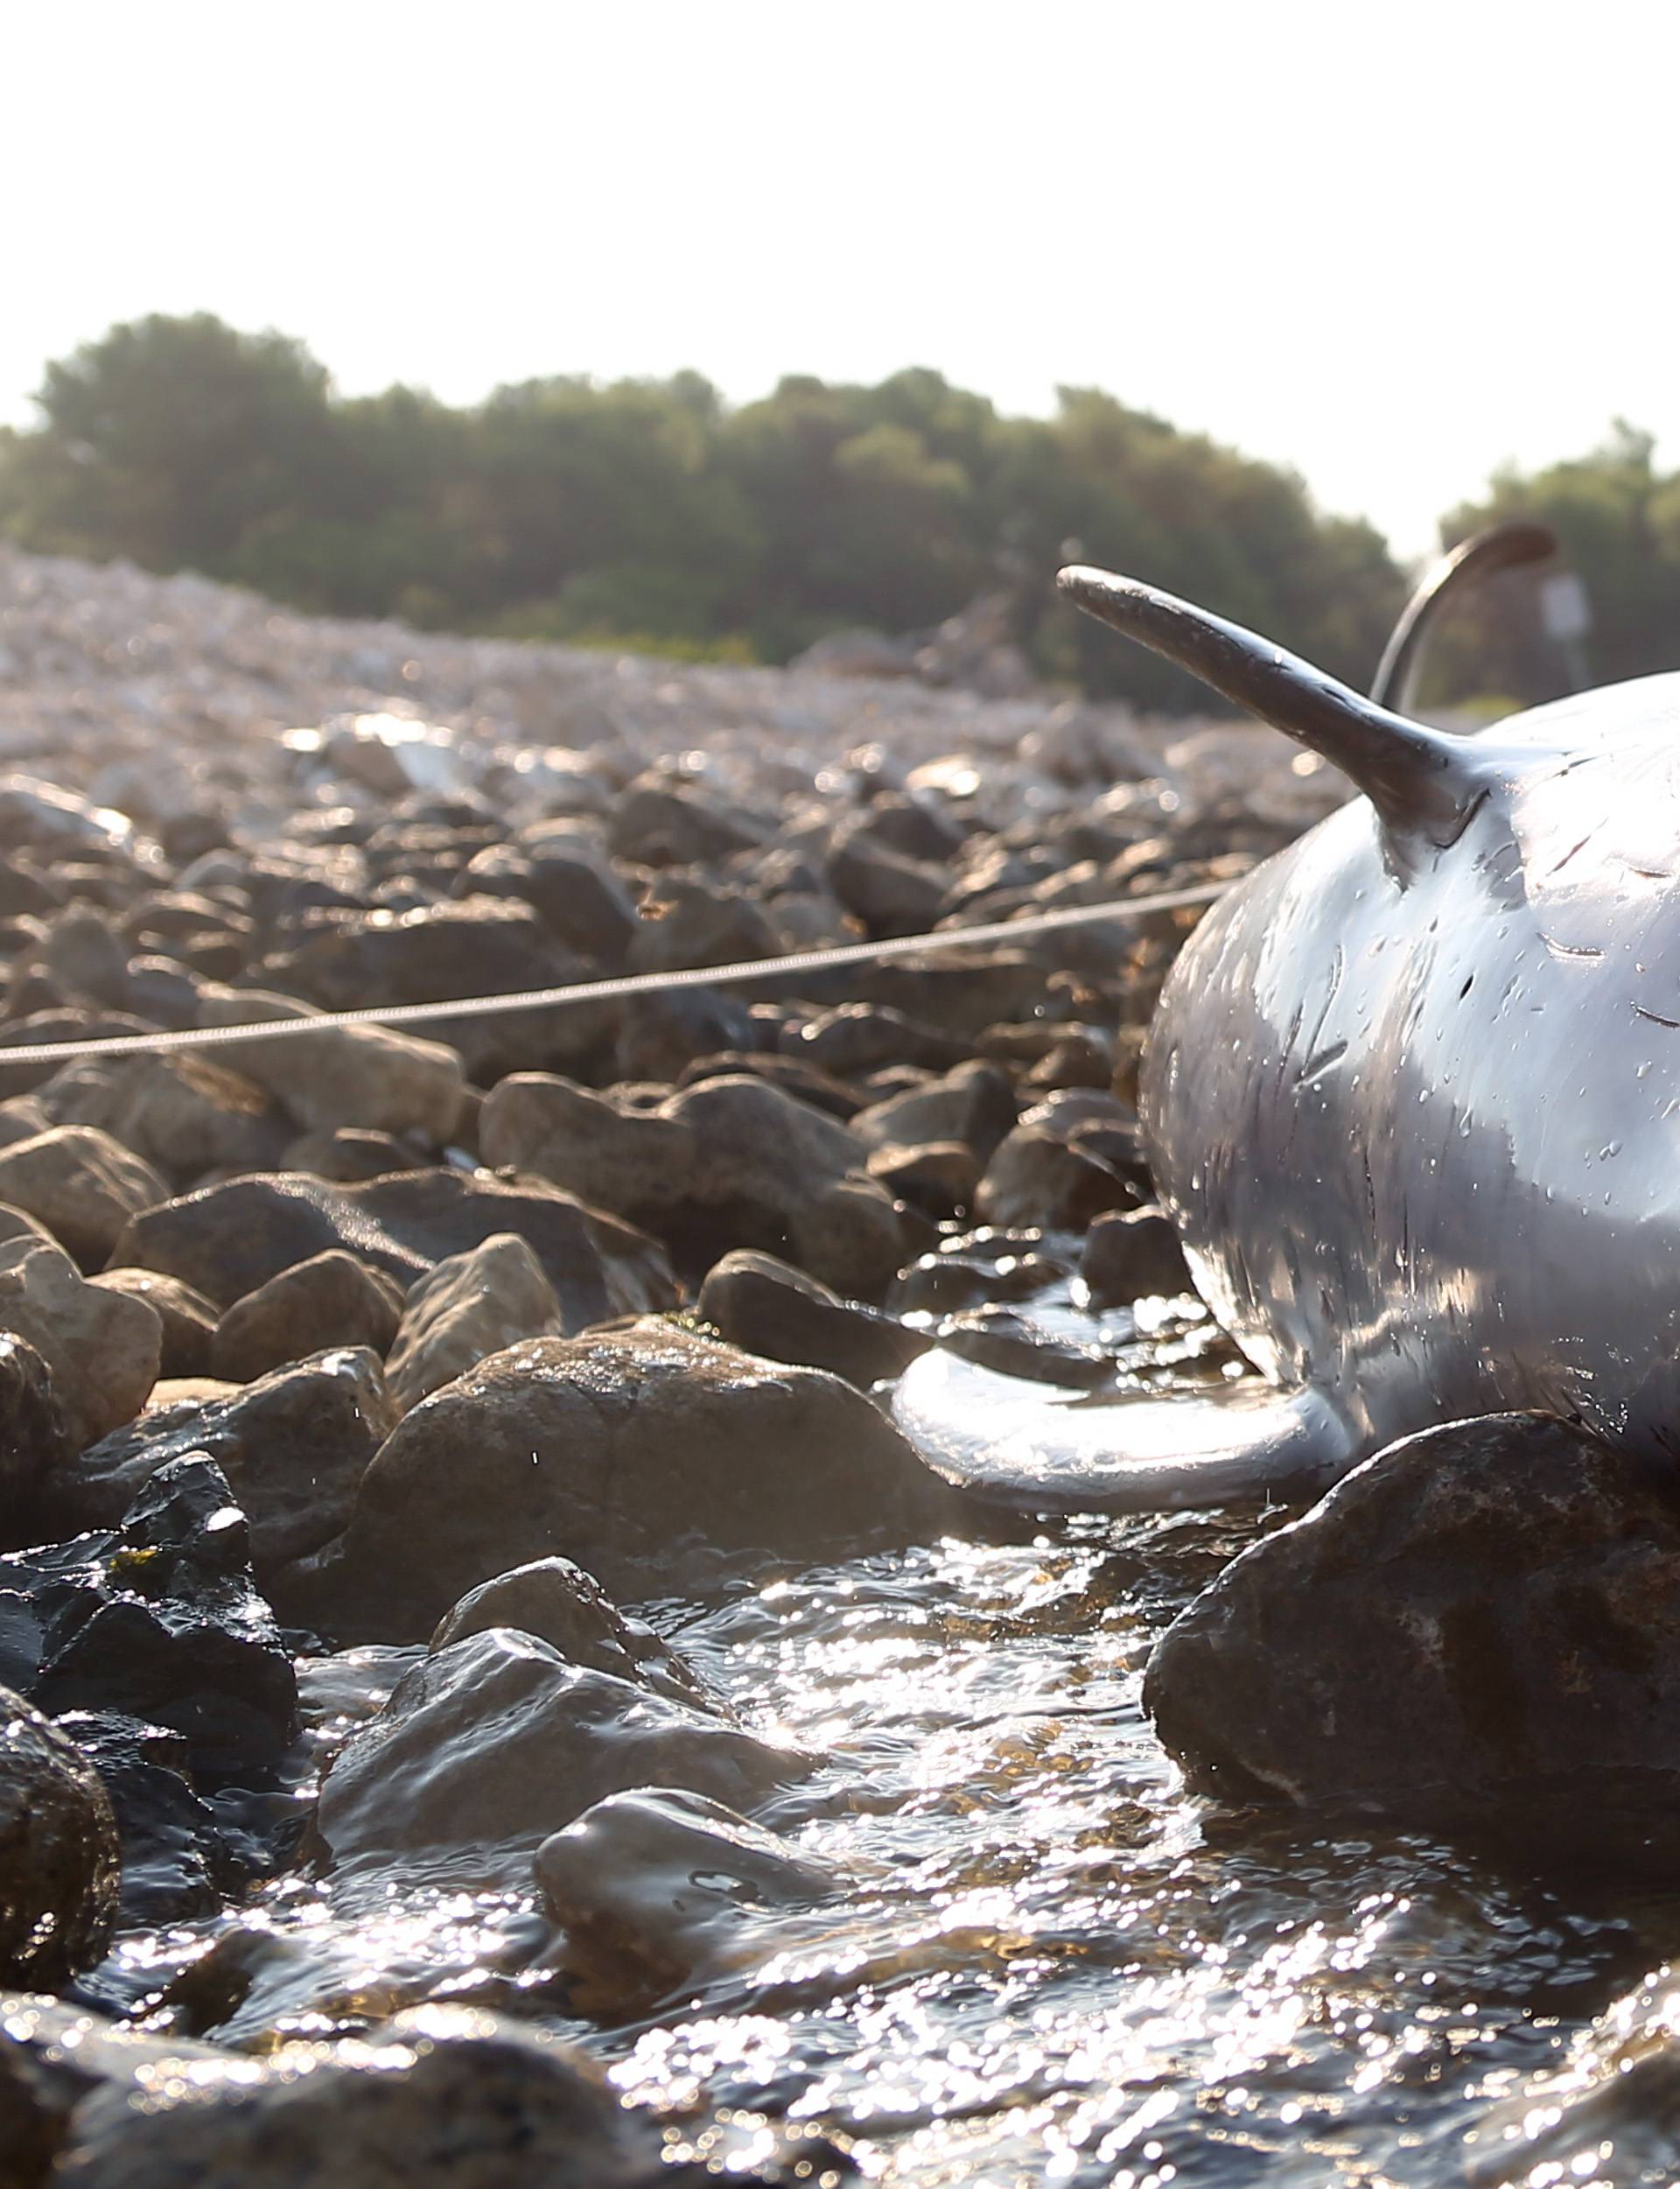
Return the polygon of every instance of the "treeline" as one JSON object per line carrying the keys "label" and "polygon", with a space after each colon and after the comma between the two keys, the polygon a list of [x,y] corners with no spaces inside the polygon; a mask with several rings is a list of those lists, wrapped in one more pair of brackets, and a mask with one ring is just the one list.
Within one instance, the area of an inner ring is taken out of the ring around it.
{"label": "treeline", "polygon": [[[828,633],[863,624],[896,634],[935,624],[980,592],[1007,591],[1018,639],[1039,673],[1149,705],[1200,705],[1194,686],[1065,610],[1050,588],[1057,564],[1074,555],[1138,574],[1263,630],[1352,681],[1365,683],[1406,590],[1404,576],[1371,525],[1320,514],[1298,478],[1088,389],[1064,389],[1053,418],[1012,418],[926,369],[906,370],[869,389],[789,376],[764,401],[731,409],[698,374],[604,385],[566,376],[509,385],[466,409],[399,385],[374,396],[344,398],[301,342],[198,316],[125,324],[46,369],[38,427],[0,434],[0,531],[34,549],[200,572],[317,611],[472,630],[779,663]],[[1565,537],[1600,610],[1598,674],[1667,665],[1680,556],[1680,495],[1653,472],[1650,444],[1625,430],[1597,457],[1530,479],[1497,481],[1491,504],[1452,513],[1449,538],[1494,508],[1543,515]],[[1455,683],[1530,696],[1559,684],[1557,654],[1527,610],[1480,616],[1444,657]]]}

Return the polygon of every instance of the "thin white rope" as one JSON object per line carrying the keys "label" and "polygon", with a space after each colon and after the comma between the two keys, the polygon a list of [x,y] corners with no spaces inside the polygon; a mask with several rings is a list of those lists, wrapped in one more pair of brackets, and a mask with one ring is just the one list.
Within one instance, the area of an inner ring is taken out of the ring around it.
{"label": "thin white rope", "polygon": [[1092,905],[1059,909],[1024,918],[790,953],[720,965],[617,976],[518,993],[362,1008],[193,1028],[0,1047],[0,1063],[66,1062],[93,1057],[161,1052],[301,1036],[360,1026],[396,1027],[550,1008],[689,987],[737,985],[793,972],[816,971],[1005,941],[1012,942],[1054,930],[1180,909],[1212,902],[1233,885],[1222,881]]}

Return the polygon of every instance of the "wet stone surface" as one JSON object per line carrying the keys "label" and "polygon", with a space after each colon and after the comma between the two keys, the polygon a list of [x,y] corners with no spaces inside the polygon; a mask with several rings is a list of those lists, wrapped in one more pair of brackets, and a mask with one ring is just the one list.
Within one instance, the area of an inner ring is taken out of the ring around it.
{"label": "wet stone surface", "polygon": [[[0,1066],[0,1678],[24,1696],[0,1743],[0,1886],[15,1981],[73,1989],[0,1999],[0,2159],[25,2182],[497,2189],[513,2175],[582,2183],[1236,2189],[1666,2181],[1674,2143],[1673,1880],[1517,1860],[1401,1799],[1429,1764],[1509,1808],[1499,1758],[1564,1749],[1588,1809],[1612,1767],[1669,1789],[1667,1504],[1567,1442],[1469,1478],[1452,1466],[1349,1533],[1350,1499],[1289,1536],[1287,1510],[1073,1522],[979,1512],[934,1479],[880,1410],[884,1385],[935,1344],[980,1393],[1025,1375],[1074,1406],[1237,1380],[1243,1365],[1194,1300],[1142,1160],[1134,1103],[1144,1027],[1194,912],[554,1012],[459,1013],[407,1033],[358,1026],[150,1056]],[[1270,733],[861,675],[709,668],[304,619],[208,583],[0,553],[0,925],[6,1045],[313,1015],[963,924],[1233,876],[1340,803],[1346,786]],[[1165,1707],[1168,1664],[1241,1599],[1234,1637]],[[1464,1628],[1447,1693],[1410,1610],[1427,1600]]]}

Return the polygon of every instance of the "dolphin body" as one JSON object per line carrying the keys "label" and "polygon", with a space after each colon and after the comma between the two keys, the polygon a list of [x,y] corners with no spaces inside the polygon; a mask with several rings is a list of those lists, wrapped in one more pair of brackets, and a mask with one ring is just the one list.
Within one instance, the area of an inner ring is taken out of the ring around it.
{"label": "dolphin body", "polygon": [[1120,1397],[1101,1405],[929,1353],[903,1379],[896,1418],[940,1472],[1020,1506],[1138,1511],[1315,1492],[1393,1439],[1448,1420],[1528,1408],[1567,1416],[1620,1447],[1671,1459],[1680,1449],[1680,674],[1654,676],[1541,706],[1469,737],[1433,730],[1361,696],[1250,633],[1130,579],[1078,567],[1060,580],[1081,607],[1193,670],[1215,689],[1342,768],[1363,793],[1247,876],[1206,914],[1171,972],[1148,1037],[1139,1096],[1146,1154],[1200,1294],[1262,1377],[1205,1395]]}

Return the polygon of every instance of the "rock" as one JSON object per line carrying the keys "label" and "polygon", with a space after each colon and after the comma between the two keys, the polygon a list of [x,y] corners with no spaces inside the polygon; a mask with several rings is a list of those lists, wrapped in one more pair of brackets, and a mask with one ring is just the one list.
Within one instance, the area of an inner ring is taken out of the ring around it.
{"label": "rock", "polygon": [[948,1141],[961,1142],[972,1150],[983,1167],[1015,1125],[1016,1105],[1008,1078],[997,1066],[977,1060],[960,1064],[942,1078],[930,1080],[860,1111],[851,1121],[851,1131],[870,1148]]}
{"label": "rock", "polygon": [[116,1818],[97,1773],[74,1744],[19,1695],[0,1687],[0,1982],[59,1988],[98,1957],[115,1920],[120,1874]]}
{"label": "rock", "polygon": [[37,1218],[84,1269],[102,1266],[130,1217],[169,1198],[170,1189],[158,1173],[106,1133],[91,1127],[63,1126],[0,1150],[0,1200]]}
{"label": "rock", "polygon": [[611,1590],[632,1596],[668,1581],[685,1549],[805,1557],[867,1543],[921,1539],[937,1532],[958,1507],[878,1411],[850,1386],[815,1371],[779,1367],[666,1323],[651,1322],[573,1339],[532,1339],[494,1356],[414,1409],[382,1449],[365,1477],[344,1549],[340,1631],[353,1639],[352,1617],[367,1621],[367,1639],[423,1636],[467,1589],[519,1564],[555,1554],[574,1558]]}
{"label": "rock", "polygon": [[694,1063],[724,1052],[750,1049],[755,1030],[750,1010],[742,999],[720,989],[699,986],[634,995],[623,1002],[613,1056],[612,1077],[621,1081],[676,1082]]}
{"label": "rock", "polygon": [[999,1225],[1041,1225],[1047,1230],[1084,1231],[1099,1213],[1144,1205],[1144,1194],[1135,1181],[1093,1152],[1076,1148],[1046,1126],[1020,1123],[996,1149],[976,1196],[977,1212],[990,1224]]}
{"label": "rock", "polygon": [[704,1081],[648,1112],[634,1112],[562,1078],[522,1074],[503,1081],[486,1099],[480,1129],[485,1161],[551,1179],[665,1238],[682,1260],[705,1266],[732,1245],[756,1246],[780,1253],[828,1284],[860,1297],[878,1296],[901,1259],[901,1236],[891,1198],[862,1172],[863,1150],[847,1129],[756,1077]]}
{"label": "rock", "polygon": [[304,1134],[288,1145],[280,1159],[283,1168],[341,1183],[355,1183],[396,1173],[428,1168],[428,1161],[410,1144],[389,1133],[341,1127],[331,1132],[318,1131]]}
{"label": "rock", "polygon": [[94,1768],[113,1806],[121,1848],[120,1928],[159,1926],[212,1915],[244,1878],[218,1833],[214,1813],[192,1789],[190,1745],[178,1732],[117,1713],[71,1709],[60,1718],[59,1726]]}
{"label": "rock", "polygon": [[51,1125],[89,1126],[108,1134],[177,1184],[193,1181],[213,1168],[268,1168],[276,1165],[290,1133],[281,1113],[261,1085],[212,1057],[189,1051],[85,1061],[66,1065],[30,1098],[46,1112]]}
{"label": "rock", "polygon": [[374,1454],[396,1424],[377,1358],[364,1347],[326,1350],[270,1372],[226,1397],[150,1413],[88,1449],[74,1466],[59,1469],[52,1479],[48,1509],[61,1526],[110,1526],[159,1469],[192,1455],[207,1456],[225,1475],[232,1499],[248,1518],[254,1569],[265,1586],[280,1568],[333,1539],[347,1522],[360,1480]]}
{"label": "rock", "polygon": [[914,1020],[887,1007],[848,1003],[822,1013],[800,1025],[783,1042],[788,1053],[843,1079],[855,1077],[889,1064],[905,1064],[942,1071],[965,1061],[966,1045],[947,1033]]}
{"label": "rock", "polygon": [[643,895],[628,959],[632,971],[658,972],[721,965],[777,955],[788,946],[774,925],[753,899],[740,890],[714,887],[682,875],[667,873],[652,883]]}
{"label": "rock", "polygon": [[690,1996],[723,1975],[747,1968],[786,1940],[787,1918],[821,1903],[836,1891],[835,1875],[774,1835],[699,1793],[646,1787],[608,1796],[538,1848],[534,1870],[548,1912],[564,1933],[562,1957],[573,2009],[606,2019],[640,2017],[665,2002]]}
{"label": "rock", "polygon": [[733,1718],[728,1706],[710,1694],[689,1665],[651,1627],[620,1612],[590,1575],[567,1559],[551,1556],[513,1569],[472,1589],[445,1617],[432,1636],[430,1646],[433,1653],[469,1636],[494,1628],[512,1629],[547,1643],[570,1662],[605,1673],[673,1701]]}
{"label": "rock", "polygon": [[710,1079],[746,1075],[762,1077],[792,1097],[844,1123],[865,1105],[864,1098],[837,1079],[830,1077],[794,1056],[763,1052],[725,1051],[697,1058],[684,1067],[676,1081],[677,1091]]}
{"label": "rock", "polygon": [[138,1414],[157,1379],[161,1360],[162,1325],[157,1311],[144,1301],[83,1280],[69,1256],[54,1245],[38,1244],[27,1234],[0,1246],[0,1328],[31,1346],[46,1363],[71,1449],[80,1449]]}
{"label": "rock", "polygon": [[[228,2056],[220,2075],[206,2060],[186,2072],[150,2073],[144,2108],[119,2085],[94,2092],[78,2110],[53,2178],[81,2189],[288,2189],[329,2183],[332,2189],[396,2189],[423,2182],[444,2189],[509,2189],[516,2182],[553,2189],[694,2189],[715,2177],[702,2164],[668,2164],[661,2123],[623,2108],[604,2071],[578,2049],[534,2026],[458,2005],[411,2008],[354,2040],[278,2045],[261,2062]],[[793,2184],[794,2175],[746,2158],[730,2178]]]}
{"label": "rock", "polygon": [[723,1257],[709,1272],[698,1296],[696,1311],[730,1344],[766,1358],[825,1370],[864,1390],[898,1375],[932,1343],[928,1336],[910,1330],[891,1316],[841,1296],[824,1285],[770,1256],[751,1250],[737,1250]]}
{"label": "rock", "polygon": [[139,835],[127,814],[97,806],[75,791],[22,772],[9,772],[0,778],[0,845],[10,851],[35,849],[73,859],[90,852],[108,855],[126,866],[160,866],[161,855],[157,845]]}
{"label": "rock", "polygon": [[0,1548],[16,1547],[32,1540],[41,1487],[51,1470],[72,1457],[73,1449],[48,1368],[36,1350],[14,1334],[0,1331]]}
{"label": "rock", "polygon": [[826,866],[827,880],[838,901],[875,936],[912,935],[930,929],[940,914],[951,876],[944,866],[905,854],[883,839],[878,825],[867,811],[839,825]]}
{"label": "rock", "polygon": [[490,1355],[527,1337],[566,1335],[566,1317],[542,1265],[524,1240],[511,1233],[495,1234],[468,1252],[445,1259],[412,1287],[389,1352],[386,1373],[393,1403],[399,1415]]}
{"label": "rock", "polygon": [[1401,1441],[1354,1470],[1306,1515],[1240,1555],[1168,1629],[1151,1658],[1144,1700],[1194,1787],[1241,1800],[1328,1801],[1390,1817],[1407,1826],[1490,1838],[1553,1869],[1589,1862],[1667,1880],[1680,1873],[1674,1819],[1680,1761],[1680,1497],[1665,1475],[1551,1416],[1502,1415],[1455,1424]]}
{"label": "rock", "polygon": [[228,1309],[217,1325],[211,1347],[210,1372],[218,1379],[248,1384],[272,1371],[328,1349],[365,1348],[382,1358],[388,1350],[401,1320],[402,1293],[390,1277],[354,1255],[334,1248],[284,1270]]}
{"label": "rock", "polygon": [[431,1654],[402,1678],[382,1712],[348,1738],[323,1779],[313,1828],[326,1857],[338,1868],[424,1864],[429,1877],[489,1884],[527,1872],[533,1849],[606,1794],[650,1783],[686,1786],[738,1805],[753,1803],[808,1765],[796,1752],[774,1749],[711,1715],[653,1695],[645,1687],[568,1661],[556,1648],[526,1633],[500,1628],[472,1634]]}
{"label": "rock", "polygon": [[200,1790],[235,1783],[249,1785],[283,1753],[295,1729],[296,1680],[268,1605],[252,1586],[248,1531],[220,1472],[206,1458],[194,1456],[171,1461],[147,1482],[118,1526],[0,1557],[0,1674],[44,1710],[115,1712],[176,1730],[185,1737]]}
{"label": "rock", "polygon": [[[418,907],[398,915],[386,910],[349,915],[257,969],[277,990],[331,1011],[532,991],[588,976],[594,969],[583,960],[566,960],[530,908],[505,899],[476,896]],[[536,1012],[529,1011],[442,1021],[452,1049],[476,1083],[485,1084],[510,1070],[584,1057],[612,1036],[617,1014],[609,1004]],[[391,1115],[302,1116],[300,1124],[352,1124],[402,1130]],[[272,1044],[309,1051],[313,1042]]]}
{"label": "rock", "polygon": [[909,1203],[932,1217],[948,1217],[967,1210],[974,1199],[983,1168],[972,1148],[956,1140],[913,1144],[890,1142],[872,1149],[866,1163],[866,1172],[896,1198]]}
{"label": "rock", "polygon": [[87,1281],[97,1288],[145,1303],[158,1316],[163,1333],[159,1375],[165,1379],[196,1378],[208,1373],[211,1339],[220,1316],[215,1304],[180,1280],[158,1272],[119,1267],[98,1273]]}
{"label": "rock", "polygon": [[[360,1025],[263,1041],[259,1038],[220,1051],[241,1074],[270,1091],[301,1131],[335,1132],[342,1128],[416,1134],[430,1146],[444,1147],[453,1135],[465,1098],[466,1074],[457,1049],[392,1028]],[[200,1024],[209,1027],[312,1015],[306,1005],[271,992],[218,988],[209,985],[200,1004]]]}
{"label": "rock", "polygon": [[660,1309],[676,1303],[676,1289],[662,1251],[642,1234],[537,1179],[503,1180],[439,1168],[344,1187],[287,1174],[245,1177],[166,1203],[129,1227],[116,1259],[171,1273],[228,1305],[286,1269],[335,1247],[353,1252],[409,1286],[441,1261],[506,1231],[523,1238],[541,1261],[573,1330],[620,1314]]}
{"label": "rock", "polygon": [[699,865],[755,845],[760,833],[744,817],[728,811],[694,791],[648,776],[632,784],[619,802],[609,823],[608,838],[614,858],[638,865],[658,867]]}
{"label": "rock", "polygon": [[207,2045],[144,2034],[40,1993],[0,1992],[0,2166],[4,2189],[39,2189],[47,2181],[77,2106],[94,2091],[110,2086],[130,2101],[142,2080],[153,2091],[210,2062],[228,2063],[229,2057]]}
{"label": "rock", "polygon": [[1175,1230],[1158,1207],[1152,1205],[1138,1209],[1117,1210],[1096,1217],[1088,1234],[1080,1261],[1080,1272],[1094,1307],[1102,1308],[1151,1295],[1175,1296],[1194,1289]]}
{"label": "rock", "polygon": [[993,1302],[957,1311],[940,1323],[937,1329],[938,1344],[947,1351],[1001,1373],[1080,1389],[1094,1389],[1114,1381],[1115,1359],[1097,1346],[1085,1344],[1048,1329],[1007,1305]]}
{"label": "rock", "polygon": [[458,879],[455,894],[516,897],[533,906],[550,932],[567,948],[615,970],[624,964],[638,925],[634,901],[607,860],[578,837],[549,839],[518,849],[509,845],[497,845],[476,853]]}
{"label": "rock", "polygon": [[949,1238],[903,1269],[888,1295],[887,1307],[894,1315],[953,1313],[972,1306],[1026,1300],[1073,1273],[1072,1255],[1061,1252],[1034,1228],[1011,1230],[986,1225],[969,1234]]}

